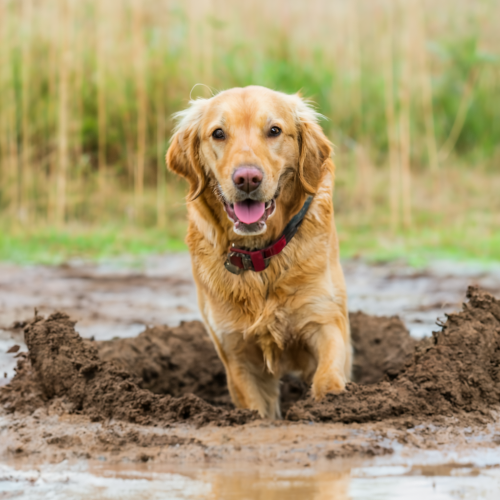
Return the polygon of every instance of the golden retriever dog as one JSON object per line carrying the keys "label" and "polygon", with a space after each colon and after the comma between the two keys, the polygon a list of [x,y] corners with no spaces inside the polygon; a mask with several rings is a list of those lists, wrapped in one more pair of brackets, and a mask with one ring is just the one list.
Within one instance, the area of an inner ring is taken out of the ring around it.
{"label": "golden retriever dog", "polygon": [[178,123],[167,154],[167,167],[189,181],[188,208],[189,225],[187,237],[198,294],[199,307],[209,334],[225,367],[230,394],[237,407],[257,410],[264,418],[281,418],[279,395],[280,379],[285,373],[296,373],[312,385],[312,395],[319,400],[328,392],[341,392],[351,375],[351,349],[345,283],[340,263],[332,200],[335,167],[331,159],[332,147],[318,123],[319,115],[298,95],[288,95],[257,86],[225,90],[210,98],[191,101],[189,107],[176,115]]}

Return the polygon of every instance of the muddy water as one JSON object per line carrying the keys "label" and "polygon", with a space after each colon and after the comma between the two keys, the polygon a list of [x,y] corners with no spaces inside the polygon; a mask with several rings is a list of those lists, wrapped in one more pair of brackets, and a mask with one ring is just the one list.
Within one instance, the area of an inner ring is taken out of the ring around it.
{"label": "muddy water", "polygon": [[436,465],[378,466],[349,468],[344,466],[335,471],[329,470],[320,471],[295,469],[268,471],[261,470],[247,471],[236,469],[199,469],[195,471],[143,466],[127,467],[107,467],[101,463],[88,462],[84,465],[63,463],[32,468],[26,467],[0,466],[0,498],[22,498],[26,500],[57,499],[75,500],[91,498],[97,500],[119,499],[124,500],[154,499],[261,500],[275,500],[279,499],[296,500],[420,500],[424,498],[435,500],[467,499],[472,500],[497,500],[500,489],[500,469],[493,467],[477,467],[467,463],[454,463],[447,465]]}
{"label": "muddy water", "polygon": [[[181,320],[200,319],[189,257],[186,253],[145,258],[140,261],[122,258],[94,265],[75,262],[61,267],[18,267],[0,263],[0,328],[9,326],[15,321],[32,317],[34,308],[44,315],[61,308],[78,321],[79,331],[83,336],[93,336],[100,341],[116,336],[134,336],[147,324],[167,324],[175,327]],[[401,316],[414,336],[429,335],[437,317],[459,308],[465,297],[467,285],[476,284],[495,295],[500,295],[500,267],[485,269],[478,266],[443,262],[418,270],[399,263],[371,265],[359,260],[350,260],[343,263],[351,311],[361,310],[368,314]]]}

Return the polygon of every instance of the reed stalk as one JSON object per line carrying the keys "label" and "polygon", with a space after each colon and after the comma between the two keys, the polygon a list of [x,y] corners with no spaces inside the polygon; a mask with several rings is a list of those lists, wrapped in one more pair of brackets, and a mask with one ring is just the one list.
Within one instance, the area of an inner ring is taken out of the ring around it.
{"label": "reed stalk", "polygon": [[362,125],[362,103],[361,80],[361,54],[359,28],[359,9],[358,0],[352,0],[348,2],[348,59],[350,62],[350,80],[349,85],[350,89],[351,107],[354,117],[354,121],[352,135],[357,141],[361,141],[363,136]]}
{"label": "reed stalk", "polygon": [[[10,181],[8,173],[8,166],[10,162],[8,151],[9,133],[8,114],[5,112],[0,114],[0,206],[7,204],[8,194],[8,188]],[[6,2],[0,0],[0,108],[7,106],[7,102],[4,101],[8,85],[8,50],[7,41],[8,37],[7,33],[6,10]]]}
{"label": "reed stalk", "polygon": [[98,138],[98,165],[99,183],[101,186],[105,182],[106,172],[106,154],[107,144],[106,140],[107,120],[106,71],[106,67],[108,63],[107,56],[107,20],[106,16],[110,15],[106,6],[108,2],[97,2],[96,6],[98,14],[97,27],[96,60],[97,68],[97,106]]}
{"label": "reed stalk", "polygon": [[[83,55],[85,47],[85,28],[80,26],[74,31],[73,41],[74,45],[73,58],[74,62],[73,66],[72,93],[73,98],[71,135],[72,139],[72,146],[70,155],[73,159],[72,162],[75,168],[71,169],[70,174],[72,174],[72,193],[73,207],[71,216],[77,218],[80,214],[80,208],[82,204],[82,200],[85,195],[85,180],[82,167],[83,159],[83,136],[84,104],[83,99],[84,83],[85,61]],[[75,20],[83,18],[84,3],[75,3],[73,15]]]}
{"label": "reed stalk", "polygon": [[399,147],[394,102],[393,52],[393,43],[394,19],[393,4],[392,0],[388,0],[385,6],[386,12],[386,33],[384,43],[384,55],[383,59],[384,75],[385,103],[385,111],[386,125],[389,149],[389,155],[390,183],[389,187],[391,228],[394,233],[399,225],[400,176],[399,161]]}
{"label": "reed stalk", "polygon": [[362,145],[356,145],[354,153],[357,170],[357,185],[356,187],[358,204],[365,213],[365,215],[370,213],[373,208],[373,181],[374,177],[373,172],[374,168],[369,156],[368,151]]}
{"label": "reed stalk", "polygon": [[21,78],[21,147],[20,190],[18,214],[19,219],[23,222],[28,222],[30,214],[31,191],[33,186],[33,178],[31,166],[31,122],[29,114],[31,103],[31,68],[32,64],[31,49],[32,31],[33,29],[32,0],[25,0],[22,4],[22,18],[21,59],[22,63]]}
{"label": "reed stalk", "polygon": [[55,218],[56,224],[61,225],[65,222],[67,206],[66,189],[67,191],[67,174],[69,163],[69,84],[71,57],[71,50],[69,42],[69,30],[72,17],[72,0],[60,0],[60,22],[59,27],[60,31],[61,59],[59,62],[59,98],[58,121],[58,161]]}
{"label": "reed stalk", "polygon": [[[166,166],[165,162],[166,152],[166,138],[167,134],[165,117],[166,113],[165,99],[167,88],[167,75],[158,52],[155,59],[156,89],[156,144],[157,152],[156,165],[157,169],[156,182],[156,225],[160,228],[165,228],[166,224]],[[164,16],[162,20],[166,25],[168,21]],[[160,36],[161,43],[164,43],[165,37]]]}
{"label": "reed stalk", "polygon": [[446,161],[456,144],[464,125],[468,110],[471,103],[475,87],[480,74],[480,67],[476,64],[470,71],[464,86],[456,116],[451,130],[446,140],[439,151],[439,160],[442,162]]}
{"label": "reed stalk", "polygon": [[413,14],[413,18],[416,24],[416,49],[419,67],[420,83],[421,89],[422,107],[425,123],[425,137],[430,168],[431,172],[436,176],[439,170],[439,161],[436,141],[434,115],[432,95],[432,84],[431,82],[432,76],[429,64],[425,45],[427,36],[426,24],[422,7],[421,0],[417,0],[413,3],[414,9]]}
{"label": "reed stalk", "polygon": [[405,28],[401,36],[401,54],[402,68],[399,89],[399,124],[401,183],[402,191],[402,200],[403,222],[405,228],[410,230],[412,223],[412,204],[410,156],[411,139],[410,134],[411,76],[412,68],[411,64],[413,54],[412,47],[412,35],[411,10],[405,2],[403,10]]}
{"label": "reed stalk", "polygon": [[156,205],[157,217],[157,226],[160,228],[164,228],[166,224],[166,203],[165,192],[166,186],[165,143],[166,130],[164,112],[158,102],[157,117],[157,136],[156,140],[157,144],[157,201]]}
{"label": "reed stalk", "polygon": [[[47,185],[47,219],[51,224],[55,224],[57,219],[56,215],[57,197],[57,177],[59,164],[57,137],[57,128],[59,104],[58,99],[58,90],[60,71],[59,65],[60,55],[60,29],[52,29],[48,35],[47,43],[48,59],[48,67],[49,69],[47,78],[48,84],[47,118],[45,123],[48,136],[55,139],[49,140],[44,144],[48,162]],[[47,15],[57,23],[59,22],[59,16],[58,11],[59,5],[57,1],[53,1],[48,4],[48,10]]]}
{"label": "reed stalk", "polygon": [[438,211],[441,205],[442,189],[441,182],[440,164],[436,139],[431,80],[432,76],[428,61],[426,47],[425,45],[427,36],[426,23],[421,2],[423,0],[415,0],[413,3],[413,18],[415,23],[416,41],[416,52],[421,93],[422,106],[422,110],[425,126],[425,140],[430,171],[433,183],[432,192],[432,203],[434,210]]}
{"label": "reed stalk", "polygon": [[143,5],[141,0],[134,0],[133,5],[133,35],[134,41],[135,75],[136,96],[137,104],[137,145],[135,179],[135,207],[137,218],[141,219],[144,187],[144,183],[145,161],[147,114],[145,71],[146,71],[144,41],[144,18]]}
{"label": "reed stalk", "polygon": [[0,131],[2,135],[2,163],[3,177],[1,187],[5,202],[5,208],[11,219],[16,220],[19,212],[20,181],[19,174],[19,154],[16,118],[16,100],[12,70],[10,63],[10,58],[15,45],[12,30],[11,16],[12,6],[6,2],[2,2],[3,13],[1,18],[2,34],[0,38],[0,50],[4,58],[0,70],[3,77],[3,87],[0,96],[0,111],[3,127]]}

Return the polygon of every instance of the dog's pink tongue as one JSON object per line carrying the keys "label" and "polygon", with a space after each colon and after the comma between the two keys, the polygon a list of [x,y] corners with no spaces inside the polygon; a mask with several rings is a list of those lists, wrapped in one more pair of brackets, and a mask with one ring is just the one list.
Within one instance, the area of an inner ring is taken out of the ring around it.
{"label": "dog's pink tongue", "polygon": [[246,224],[251,224],[256,222],[263,216],[265,209],[265,203],[252,200],[246,200],[242,202],[238,202],[234,204],[234,211],[236,215],[240,221]]}

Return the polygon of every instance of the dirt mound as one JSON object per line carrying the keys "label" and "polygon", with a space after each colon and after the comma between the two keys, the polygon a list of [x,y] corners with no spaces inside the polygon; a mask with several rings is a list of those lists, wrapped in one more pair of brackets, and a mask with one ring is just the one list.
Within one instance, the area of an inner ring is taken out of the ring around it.
{"label": "dirt mound", "polygon": [[382,381],[387,377],[392,378],[396,375],[407,365],[411,363],[417,341],[412,338],[401,320],[397,317],[380,317],[370,316],[361,312],[350,313],[351,334],[354,351],[352,379],[359,384],[372,384]]}
{"label": "dirt mound", "polygon": [[2,392],[1,400],[8,411],[24,410],[28,408],[26,401],[27,391],[35,395],[30,397],[31,406],[35,406],[37,402],[61,398],[69,413],[82,413],[88,415],[94,422],[112,418],[140,424],[155,425],[164,425],[171,422],[188,421],[198,424],[209,422],[226,425],[235,423],[241,424],[256,418],[256,413],[246,410],[235,410],[229,411],[215,407],[193,394],[187,394],[181,397],[159,396],[139,387],[135,377],[112,362],[103,362],[99,357],[97,349],[88,342],[84,342],[74,329],[75,322],[71,321],[67,315],[62,313],[54,313],[45,320],[39,316],[25,328],[25,338],[29,351],[29,359],[32,369],[27,368],[25,361],[17,374],[10,389]]}
{"label": "dirt mound", "polygon": [[147,329],[136,337],[94,343],[98,351],[99,357],[104,361],[113,361],[115,364],[138,378],[140,387],[158,394],[163,394],[179,397],[188,393],[194,394],[212,404],[219,405],[231,405],[231,401],[228,393],[224,368],[202,323],[198,321],[183,322],[177,327],[156,326]]}
{"label": "dirt mound", "polygon": [[419,343],[415,349],[412,362],[391,380],[369,385],[349,384],[345,392],[338,395],[328,394],[324,400],[317,402],[310,399],[299,402],[288,411],[286,418],[292,420],[310,420],[320,422],[366,422],[405,416],[416,420],[436,416],[449,416],[467,412],[479,412],[487,416],[492,408],[497,408],[500,402],[500,300],[471,286],[467,293],[470,302],[463,305],[463,312],[449,315],[440,332],[433,332],[433,338]]}
{"label": "dirt mound", "polygon": [[[70,412],[85,413],[95,420],[112,417],[124,420],[155,424],[173,421],[195,420],[199,423],[213,421],[217,423],[239,421],[244,422],[253,417],[237,412],[221,413],[221,407],[229,410],[233,408],[227,388],[224,369],[202,324],[196,321],[183,323],[174,329],[164,326],[148,328],[137,337],[100,342],[83,341],[74,330],[74,323],[65,314],[57,313],[44,320],[39,317],[25,324],[26,342],[30,350],[29,355],[21,354],[16,377],[0,396],[0,401],[11,411],[30,413],[55,398],[62,398],[65,406]],[[353,341],[355,348],[354,375],[362,383],[376,383],[407,362],[408,346],[414,342],[399,318],[371,317],[357,312],[351,316]],[[289,375],[282,380],[281,403],[284,413],[299,400],[307,396],[308,388],[301,380]],[[171,396],[162,399],[150,393]]]}

